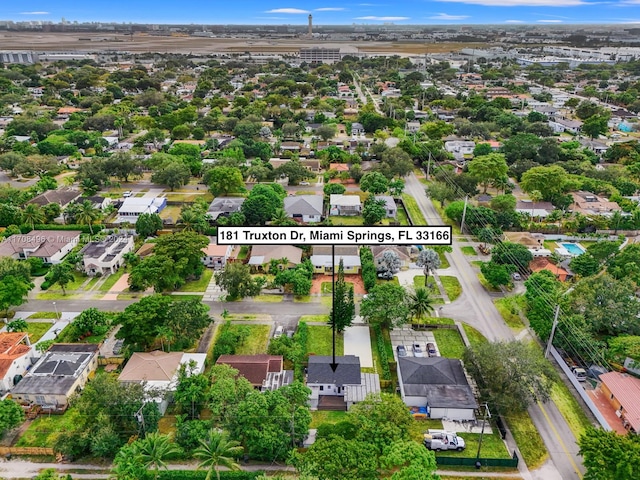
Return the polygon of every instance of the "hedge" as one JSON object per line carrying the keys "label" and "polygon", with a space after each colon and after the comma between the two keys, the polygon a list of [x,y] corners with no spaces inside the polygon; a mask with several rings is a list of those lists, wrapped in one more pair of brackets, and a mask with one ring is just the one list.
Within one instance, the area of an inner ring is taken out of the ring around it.
{"label": "hedge", "polygon": [[304,365],[307,361],[307,352],[308,330],[308,326],[306,322],[299,322],[298,328],[293,338],[294,342],[299,345],[299,355],[294,364],[294,375],[295,379],[304,382]]}
{"label": "hedge", "polygon": [[[203,480],[207,477],[207,472],[203,470],[161,470],[158,475],[158,480]],[[245,471],[219,471],[220,480],[253,480],[259,476],[264,475],[264,471],[257,471],[253,472]],[[149,479],[154,478],[150,474]]]}
{"label": "hedge", "polygon": [[377,275],[377,268],[376,268],[373,255],[369,247],[362,247],[360,250],[360,255],[363,281],[365,289],[369,291],[376,285]]}
{"label": "hedge", "polygon": [[373,327],[376,338],[376,344],[377,348],[382,371],[382,376],[383,380],[391,380],[391,373],[385,344],[382,332],[380,327],[381,326],[377,325]]}
{"label": "hedge", "polygon": [[33,229],[27,225],[21,225],[20,228],[22,234],[26,234],[34,230],[43,230],[66,231],[74,231],[78,230],[85,234],[90,234],[92,229],[94,234],[95,234],[106,228],[102,225],[92,225],[90,230],[89,225],[66,225],[48,224],[43,225],[35,225]]}

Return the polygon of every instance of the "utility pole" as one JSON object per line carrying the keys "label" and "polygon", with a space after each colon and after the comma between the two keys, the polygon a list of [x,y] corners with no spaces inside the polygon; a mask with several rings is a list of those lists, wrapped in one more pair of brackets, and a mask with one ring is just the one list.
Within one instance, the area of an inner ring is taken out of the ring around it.
{"label": "utility pole", "polygon": [[143,402],[143,404],[134,416],[139,423],[141,424],[143,437],[146,433],[146,431],[145,424],[143,410],[145,404]]}
{"label": "utility pole", "polygon": [[429,180],[430,174],[431,153],[431,152],[428,153],[428,158],[426,176],[426,180]]}
{"label": "utility pole", "polygon": [[556,306],[553,323],[551,332],[546,346],[545,353],[545,358],[549,358],[548,357],[552,343],[558,323],[558,318],[559,314],[560,306],[558,303]]}
{"label": "utility pole", "polygon": [[478,469],[482,466],[480,460],[480,455],[482,442],[484,433],[487,416],[491,417],[490,413],[489,412],[488,405],[486,402],[484,405],[485,411],[483,419],[481,432],[479,440],[478,450],[477,451],[475,467]]}
{"label": "utility pole", "polygon": [[466,215],[468,200],[468,195],[465,196],[465,201],[463,211],[460,230],[463,235],[464,233],[464,227]]}

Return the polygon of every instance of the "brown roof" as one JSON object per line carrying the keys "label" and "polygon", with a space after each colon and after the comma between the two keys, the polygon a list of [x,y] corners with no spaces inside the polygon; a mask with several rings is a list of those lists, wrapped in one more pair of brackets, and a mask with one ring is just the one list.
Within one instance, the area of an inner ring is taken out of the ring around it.
{"label": "brown roof", "polygon": [[64,207],[81,196],[81,192],[73,189],[61,189],[57,190],[51,190],[35,197],[26,203],[33,203],[42,206],[52,203],[57,203]]}
{"label": "brown roof", "polygon": [[182,352],[172,352],[168,353],[160,351],[152,351],[154,352],[144,353],[138,352],[134,353],[124,368],[118,379],[119,381],[124,382],[159,381],[171,381],[180,364],[183,354]]}
{"label": "brown roof", "polygon": [[31,349],[31,347],[21,342],[29,335],[25,332],[20,332],[8,333],[4,332],[0,334],[0,378],[4,377],[11,366],[14,360],[28,353]]}
{"label": "brown roof", "polygon": [[[264,265],[269,263],[273,259],[278,259],[286,258],[291,264],[296,265],[300,264],[302,261],[302,249],[291,245],[254,245],[251,250],[250,264],[257,264],[256,261],[259,261],[259,264]],[[251,259],[255,260],[252,263]]]}
{"label": "brown roof", "polygon": [[609,372],[604,374],[600,375],[600,379],[624,408],[624,416],[636,432],[640,432],[640,380],[627,374],[622,374],[618,372]]}
{"label": "brown roof", "polygon": [[283,361],[283,357],[279,356],[263,354],[257,355],[221,355],[216,362],[216,364],[226,364],[237,370],[244,377],[255,386],[261,386],[266,378],[268,373],[276,373],[282,371]]}
{"label": "brown roof", "polygon": [[58,252],[69,243],[73,241],[82,234],[80,231],[46,230],[34,230],[27,234],[17,234],[9,237],[0,243],[0,257],[5,256],[11,256],[21,253],[26,249],[32,251],[28,256],[41,257],[50,257]]}
{"label": "brown roof", "polygon": [[[514,243],[518,243],[525,246],[533,248],[540,248],[544,239],[545,238],[541,235],[536,236],[528,232],[504,232],[504,236],[509,242]],[[540,239],[540,242],[537,240]]]}
{"label": "brown roof", "polygon": [[530,262],[529,267],[533,272],[537,272],[543,270],[547,270],[551,272],[556,276],[565,275],[571,275],[568,271],[562,267],[554,264],[545,257],[536,257]]}

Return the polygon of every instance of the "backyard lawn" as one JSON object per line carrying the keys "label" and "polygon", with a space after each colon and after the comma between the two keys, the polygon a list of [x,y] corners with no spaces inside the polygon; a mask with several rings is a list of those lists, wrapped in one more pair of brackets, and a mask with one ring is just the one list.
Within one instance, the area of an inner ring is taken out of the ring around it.
{"label": "backyard lawn", "polygon": [[331,216],[330,218],[333,226],[334,225],[358,226],[364,225],[364,221],[363,217],[358,215],[359,216]]}
{"label": "backyard lawn", "polygon": [[243,245],[241,248],[239,253],[238,254],[238,260],[243,260],[247,258],[248,254],[249,248],[247,245]]}
{"label": "backyard lawn", "polygon": [[171,205],[164,208],[160,213],[160,215],[163,220],[170,219],[176,224],[180,217],[181,211],[181,207],[176,205]]}
{"label": "backyard lawn", "polygon": [[29,335],[29,340],[32,345],[36,342],[52,327],[53,323],[51,322],[28,322],[28,326],[27,331]]}
{"label": "backyard lawn", "polygon": [[55,443],[55,439],[62,433],[73,429],[78,414],[76,410],[71,409],[66,411],[63,415],[44,415],[40,416],[33,421],[18,441],[16,446],[23,447],[50,447]]}
{"label": "backyard lawn", "polygon": [[[331,356],[333,351],[332,342],[332,329],[328,326],[323,326],[309,325],[308,329],[307,352],[310,354]],[[344,339],[343,334],[336,333],[336,355],[344,355]]]}
{"label": "backyard lawn", "polygon": [[403,193],[402,196],[403,201],[409,217],[410,217],[413,222],[413,225],[420,226],[424,226],[428,225],[415,199],[410,195],[406,193]]}
{"label": "backyard lawn", "polygon": [[334,424],[345,420],[346,411],[312,411],[311,413],[312,419],[311,423],[310,428],[316,428],[320,425],[326,423]]}
{"label": "backyard lawn", "polygon": [[183,292],[204,292],[208,286],[213,275],[213,269],[206,268],[199,279],[191,281],[186,282],[183,286],[178,289],[178,291]]}
{"label": "backyard lawn", "polygon": [[[267,350],[267,346],[269,339],[269,334],[271,327],[270,325],[242,325],[250,329],[249,335],[243,343],[237,347],[236,352],[237,355],[247,355],[264,354]],[[231,325],[232,328],[240,325]]]}
{"label": "backyard lawn", "polygon": [[442,357],[461,359],[463,355],[465,347],[461,337],[457,330],[458,329],[436,329],[431,332],[433,333],[439,350]]}
{"label": "backyard lawn", "polygon": [[439,276],[440,280],[449,299],[452,302],[458,298],[462,292],[462,288],[457,277],[451,276]]}

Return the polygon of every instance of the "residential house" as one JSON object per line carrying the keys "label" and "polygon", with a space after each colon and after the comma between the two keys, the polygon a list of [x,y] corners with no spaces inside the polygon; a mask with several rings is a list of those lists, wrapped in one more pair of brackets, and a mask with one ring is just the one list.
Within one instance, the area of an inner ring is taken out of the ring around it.
{"label": "residential house", "polygon": [[80,231],[50,230],[34,230],[26,234],[19,234],[13,235],[4,240],[0,245],[0,257],[10,257],[15,259],[40,258],[45,264],[57,264],[78,244],[81,233]]}
{"label": "residential house", "polygon": [[284,209],[288,217],[307,223],[314,223],[322,221],[323,207],[323,197],[320,195],[299,195],[297,196],[289,196],[284,199]]}
{"label": "residential house", "polygon": [[254,245],[251,249],[251,254],[248,263],[251,266],[257,269],[268,269],[271,260],[277,260],[286,259],[288,263],[281,268],[293,268],[302,262],[302,249],[291,245]]}
{"label": "residential house", "polygon": [[356,215],[360,215],[362,208],[360,197],[356,195],[330,194],[330,215],[351,216]]}
{"label": "residential house", "polygon": [[529,263],[529,268],[533,273],[545,270],[549,271],[554,274],[556,278],[560,281],[564,282],[571,279],[573,277],[572,273],[562,266],[553,263],[546,257],[541,256],[537,256]]}
{"label": "residential house", "polygon": [[77,203],[81,203],[87,200],[91,202],[95,208],[100,210],[104,210],[109,207],[112,203],[112,199],[107,197],[103,197],[98,195],[94,195],[96,196],[82,197],[76,201]]}
{"label": "residential house", "polygon": [[453,141],[445,141],[445,150],[450,153],[456,154],[467,155],[472,155],[475,147],[475,141],[451,140]]}
{"label": "residential house", "polygon": [[116,223],[121,223],[126,222],[135,223],[140,215],[147,213],[148,214],[158,214],[166,207],[167,203],[166,197],[144,197],[140,198],[136,197],[130,197],[124,199],[118,211],[118,215]]}
{"label": "residential house", "polygon": [[352,136],[360,136],[365,134],[365,130],[363,125],[361,123],[357,122],[353,122],[351,126],[351,130]]}
{"label": "residential house", "polygon": [[429,417],[433,419],[445,419],[458,421],[475,419],[475,411],[478,407],[475,397],[466,376],[460,360],[441,357],[400,357],[397,364],[398,372],[398,378],[401,396],[405,404],[410,407],[426,407]]}
{"label": "residential house", "polygon": [[99,344],[53,344],[29,372],[11,391],[12,398],[22,404],[36,404],[48,410],[58,411],[66,409],[71,396],[83,389],[89,378],[97,369]]}
{"label": "residential house", "polygon": [[352,405],[362,401],[370,394],[380,394],[379,374],[369,374],[361,373],[360,362],[359,358],[353,355],[335,356],[336,367],[335,372],[331,366],[333,357],[311,355],[308,361],[307,376],[306,380],[307,386],[311,391],[310,400],[310,410],[348,410]]}
{"label": "residential house", "polygon": [[314,173],[316,173],[320,172],[321,165],[320,164],[320,160],[314,159],[301,159],[300,161],[301,165],[302,165],[310,171]]}
{"label": "residential house", "polygon": [[634,377],[625,373],[611,372],[600,375],[601,384],[600,389],[607,398],[619,417],[626,429],[637,434],[640,432],[640,379]]}
{"label": "residential house", "polygon": [[576,120],[570,120],[559,117],[553,117],[548,121],[548,125],[553,129],[554,133],[562,133],[567,132],[575,134],[579,133],[581,129],[583,122]]}
{"label": "residential house", "polygon": [[555,210],[555,208],[551,202],[537,201],[539,202],[533,202],[530,200],[518,200],[516,204],[515,212],[526,214],[534,218],[545,218],[551,214],[551,212]]}
{"label": "residential house", "polygon": [[0,396],[5,394],[20,381],[25,374],[32,365],[36,358],[33,347],[31,346],[27,332],[2,332],[0,335]]}
{"label": "residential house", "polygon": [[580,213],[584,215],[593,215],[612,216],[615,211],[622,212],[621,207],[616,203],[594,194],[590,192],[580,191],[578,192],[571,192],[574,201],[569,208],[571,211]]}
{"label": "residential house", "polygon": [[26,203],[38,204],[36,205],[43,206],[53,203],[58,203],[62,209],[81,197],[82,193],[81,191],[71,188],[62,188],[60,189],[47,191],[31,199]]}
{"label": "residential house", "polygon": [[217,270],[223,269],[225,267],[226,263],[230,256],[233,249],[233,245],[218,245],[216,239],[210,239],[209,244],[202,250],[204,254],[202,261],[205,266]]}
{"label": "residential house", "polygon": [[157,403],[161,414],[164,414],[170,400],[169,396],[177,387],[178,376],[181,365],[188,365],[187,374],[199,374],[203,372],[206,358],[206,354],[200,353],[193,354],[180,352],[169,352],[155,351],[151,352],[134,352],[117,379],[122,383],[142,383],[148,395],[148,401],[153,401]]}
{"label": "residential house", "polygon": [[134,250],[134,239],[132,235],[111,235],[100,241],[92,241],[85,245],[80,252],[83,257],[83,267],[86,274],[90,276],[110,274],[114,274],[124,263],[124,255]]}
{"label": "residential house", "polygon": [[280,150],[284,151],[299,152],[303,146],[304,145],[300,142],[290,141],[285,141],[280,144]]}
{"label": "residential house", "polygon": [[383,256],[385,252],[390,251],[395,253],[398,257],[401,263],[400,266],[401,269],[407,269],[410,267],[411,259],[411,253],[412,247],[402,246],[370,246],[376,265],[376,267],[380,267]]}
{"label": "residential house", "polygon": [[[320,246],[313,246],[310,260],[314,267],[314,273],[321,274],[331,274],[334,268],[338,268],[341,259],[342,260],[345,274],[360,274],[361,265],[358,245],[337,245],[333,247],[329,245],[322,245]],[[332,253],[332,249],[335,249],[335,259]]]}
{"label": "residential house", "polygon": [[410,133],[416,133],[419,131],[420,127],[420,122],[416,121],[410,121],[408,122],[407,123],[407,132]]}
{"label": "residential house", "polygon": [[275,390],[283,386],[293,383],[293,371],[289,370],[283,370],[283,357],[278,355],[257,354],[259,355],[221,355],[216,362],[216,364],[225,364],[237,370],[239,375],[245,377],[252,385],[255,388],[262,391],[271,390]]}
{"label": "residential house", "polygon": [[397,206],[393,197],[388,195],[376,195],[375,198],[377,200],[381,200],[385,202],[385,214],[387,218],[397,218]]}
{"label": "residential house", "polygon": [[603,155],[607,151],[609,147],[604,143],[596,140],[590,139],[582,138],[578,140],[582,146],[589,149],[599,156]]}
{"label": "residential house", "polygon": [[214,199],[210,205],[208,211],[208,215],[214,220],[221,216],[227,217],[236,212],[240,211],[245,198],[239,197],[219,197]]}

